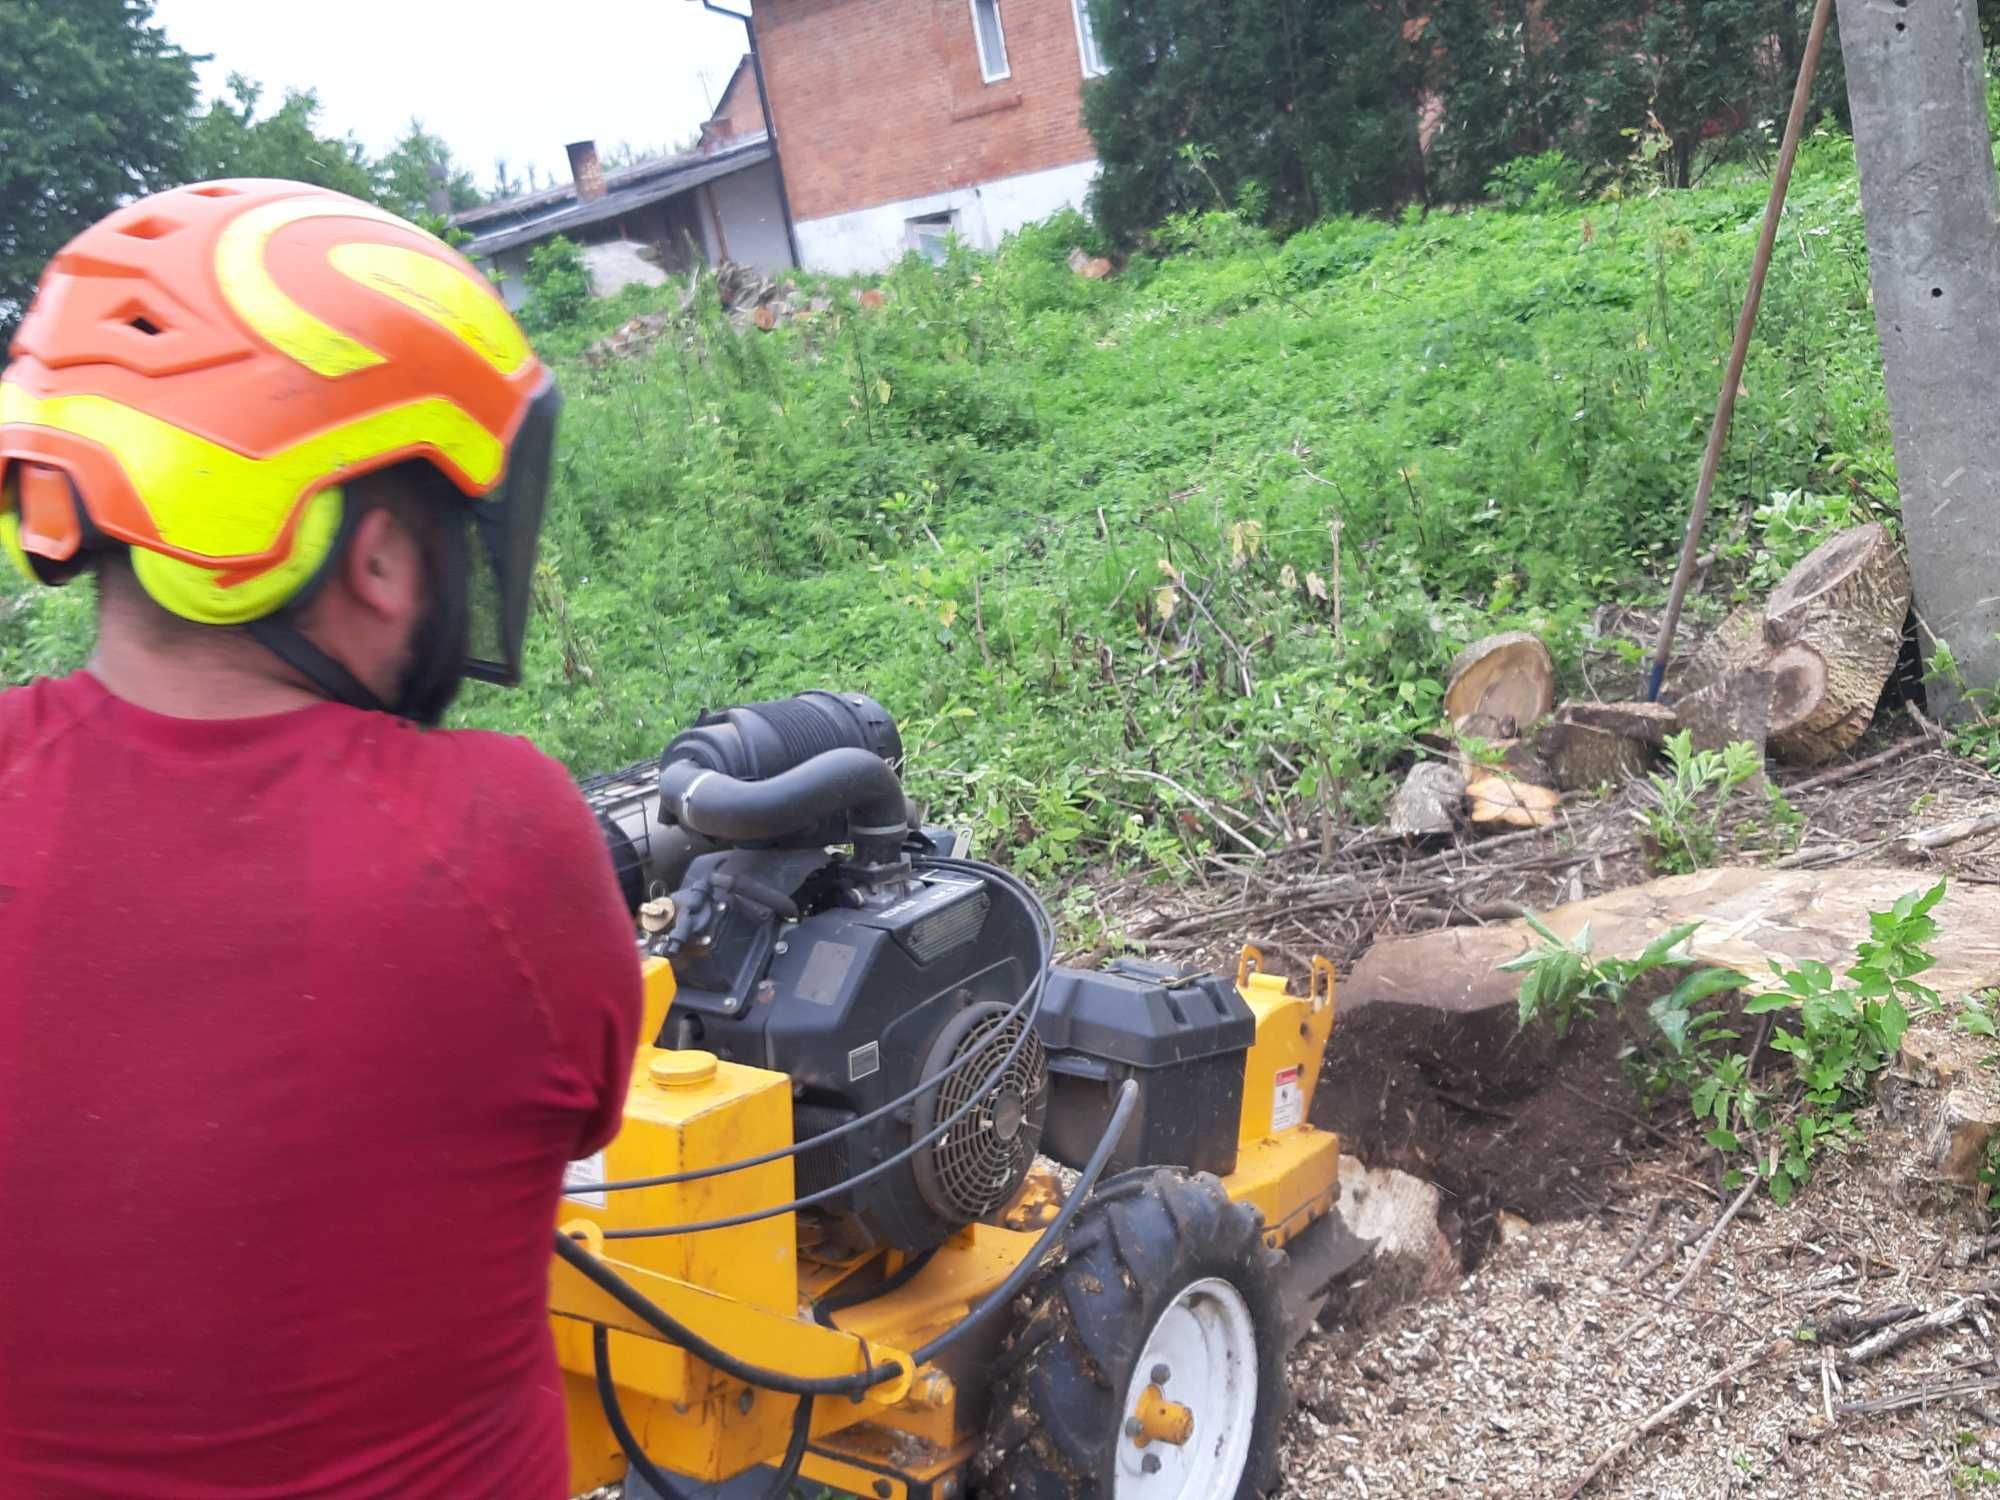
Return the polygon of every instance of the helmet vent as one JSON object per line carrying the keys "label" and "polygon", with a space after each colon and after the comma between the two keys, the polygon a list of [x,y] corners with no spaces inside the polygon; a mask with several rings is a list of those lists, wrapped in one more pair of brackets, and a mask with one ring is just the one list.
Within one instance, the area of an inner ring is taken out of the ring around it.
{"label": "helmet vent", "polygon": [[238,189],[217,183],[212,183],[194,187],[188,190],[193,194],[210,198],[222,198],[240,195]]}
{"label": "helmet vent", "polygon": [[143,240],[153,240],[163,238],[182,227],[176,222],[159,215],[147,215],[119,227],[119,232],[125,236]]}
{"label": "helmet vent", "polygon": [[125,302],[111,316],[119,323],[149,337],[160,336],[167,331],[166,325],[155,315],[154,310],[143,301],[133,299]]}

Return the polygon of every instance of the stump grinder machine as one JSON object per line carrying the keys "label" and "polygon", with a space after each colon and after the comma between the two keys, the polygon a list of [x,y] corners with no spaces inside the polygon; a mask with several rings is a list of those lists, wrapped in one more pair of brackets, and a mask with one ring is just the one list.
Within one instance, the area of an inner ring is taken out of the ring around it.
{"label": "stump grinder machine", "polygon": [[891,717],[863,695],[815,692],[704,716],[655,762],[585,784],[636,918],[645,971],[646,1021],[621,1133],[605,1152],[570,1167],[552,1271],[551,1313],[566,1385],[574,1490],[626,1478],[628,1496],[817,1494],[822,1486],[884,1500],[1234,1500],[1270,1489],[1286,1398],[1284,1356],[1363,1249],[1337,1216],[1338,1139],[1307,1120],[1335,1005],[1332,966],[1316,959],[1299,992],[1246,948],[1233,981],[1125,960],[1096,973],[1054,965],[1052,925],[1034,894],[1009,873],[965,857],[957,835],[914,819],[898,776],[903,747]]}

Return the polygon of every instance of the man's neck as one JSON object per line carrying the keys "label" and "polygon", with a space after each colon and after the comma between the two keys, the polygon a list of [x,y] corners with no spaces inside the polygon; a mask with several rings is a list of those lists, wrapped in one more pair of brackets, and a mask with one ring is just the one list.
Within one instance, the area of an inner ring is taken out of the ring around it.
{"label": "man's neck", "polygon": [[108,603],[100,621],[99,641],[87,669],[116,697],[148,711],[170,717],[205,720],[261,717],[296,710],[325,700],[262,647],[244,637],[223,632],[155,640]]}

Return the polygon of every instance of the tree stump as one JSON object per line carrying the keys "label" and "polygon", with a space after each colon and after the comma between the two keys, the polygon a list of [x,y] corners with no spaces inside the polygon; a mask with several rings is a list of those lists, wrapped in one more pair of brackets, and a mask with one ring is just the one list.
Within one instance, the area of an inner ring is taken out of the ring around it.
{"label": "tree stump", "polygon": [[1443,704],[1446,717],[1456,727],[1463,727],[1476,717],[1499,731],[1481,737],[1511,739],[1547,715],[1555,702],[1555,676],[1552,658],[1543,642],[1532,633],[1516,631],[1489,636],[1467,646],[1452,662]]}
{"label": "tree stump", "polygon": [[1645,741],[1560,716],[1536,733],[1535,747],[1556,788],[1565,791],[1585,790],[1608,784],[1621,783],[1644,771],[1652,749]]}
{"label": "tree stump", "polygon": [[1449,834],[1453,831],[1464,804],[1466,778],[1462,770],[1453,764],[1437,761],[1424,761],[1413,767],[1393,802],[1389,826],[1392,833],[1404,836]]}
{"label": "tree stump", "polygon": [[1617,702],[1609,703],[1570,701],[1561,705],[1556,712],[1556,719],[1608,731],[1619,736],[1658,746],[1679,729],[1678,715],[1673,708],[1665,704],[1645,702]]}

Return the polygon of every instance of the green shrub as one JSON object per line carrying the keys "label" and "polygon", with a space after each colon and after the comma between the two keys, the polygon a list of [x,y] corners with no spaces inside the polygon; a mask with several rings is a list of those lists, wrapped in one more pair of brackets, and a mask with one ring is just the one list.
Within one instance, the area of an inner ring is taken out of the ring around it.
{"label": "green shrub", "polygon": [[1486,185],[1489,194],[1513,207],[1549,210],[1576,202],[1585,188],[1587,175],[1583,167],[1560,150],[1550,150],[1509,161],[1497,170]]}
{"label": "green shrub", "polygon": [[589,278],[578,246],[560,234],[532,249],[524,277],[531,293],[521,313],[521,322],[531,332],[549,331],[577,321],[591,301]]}

